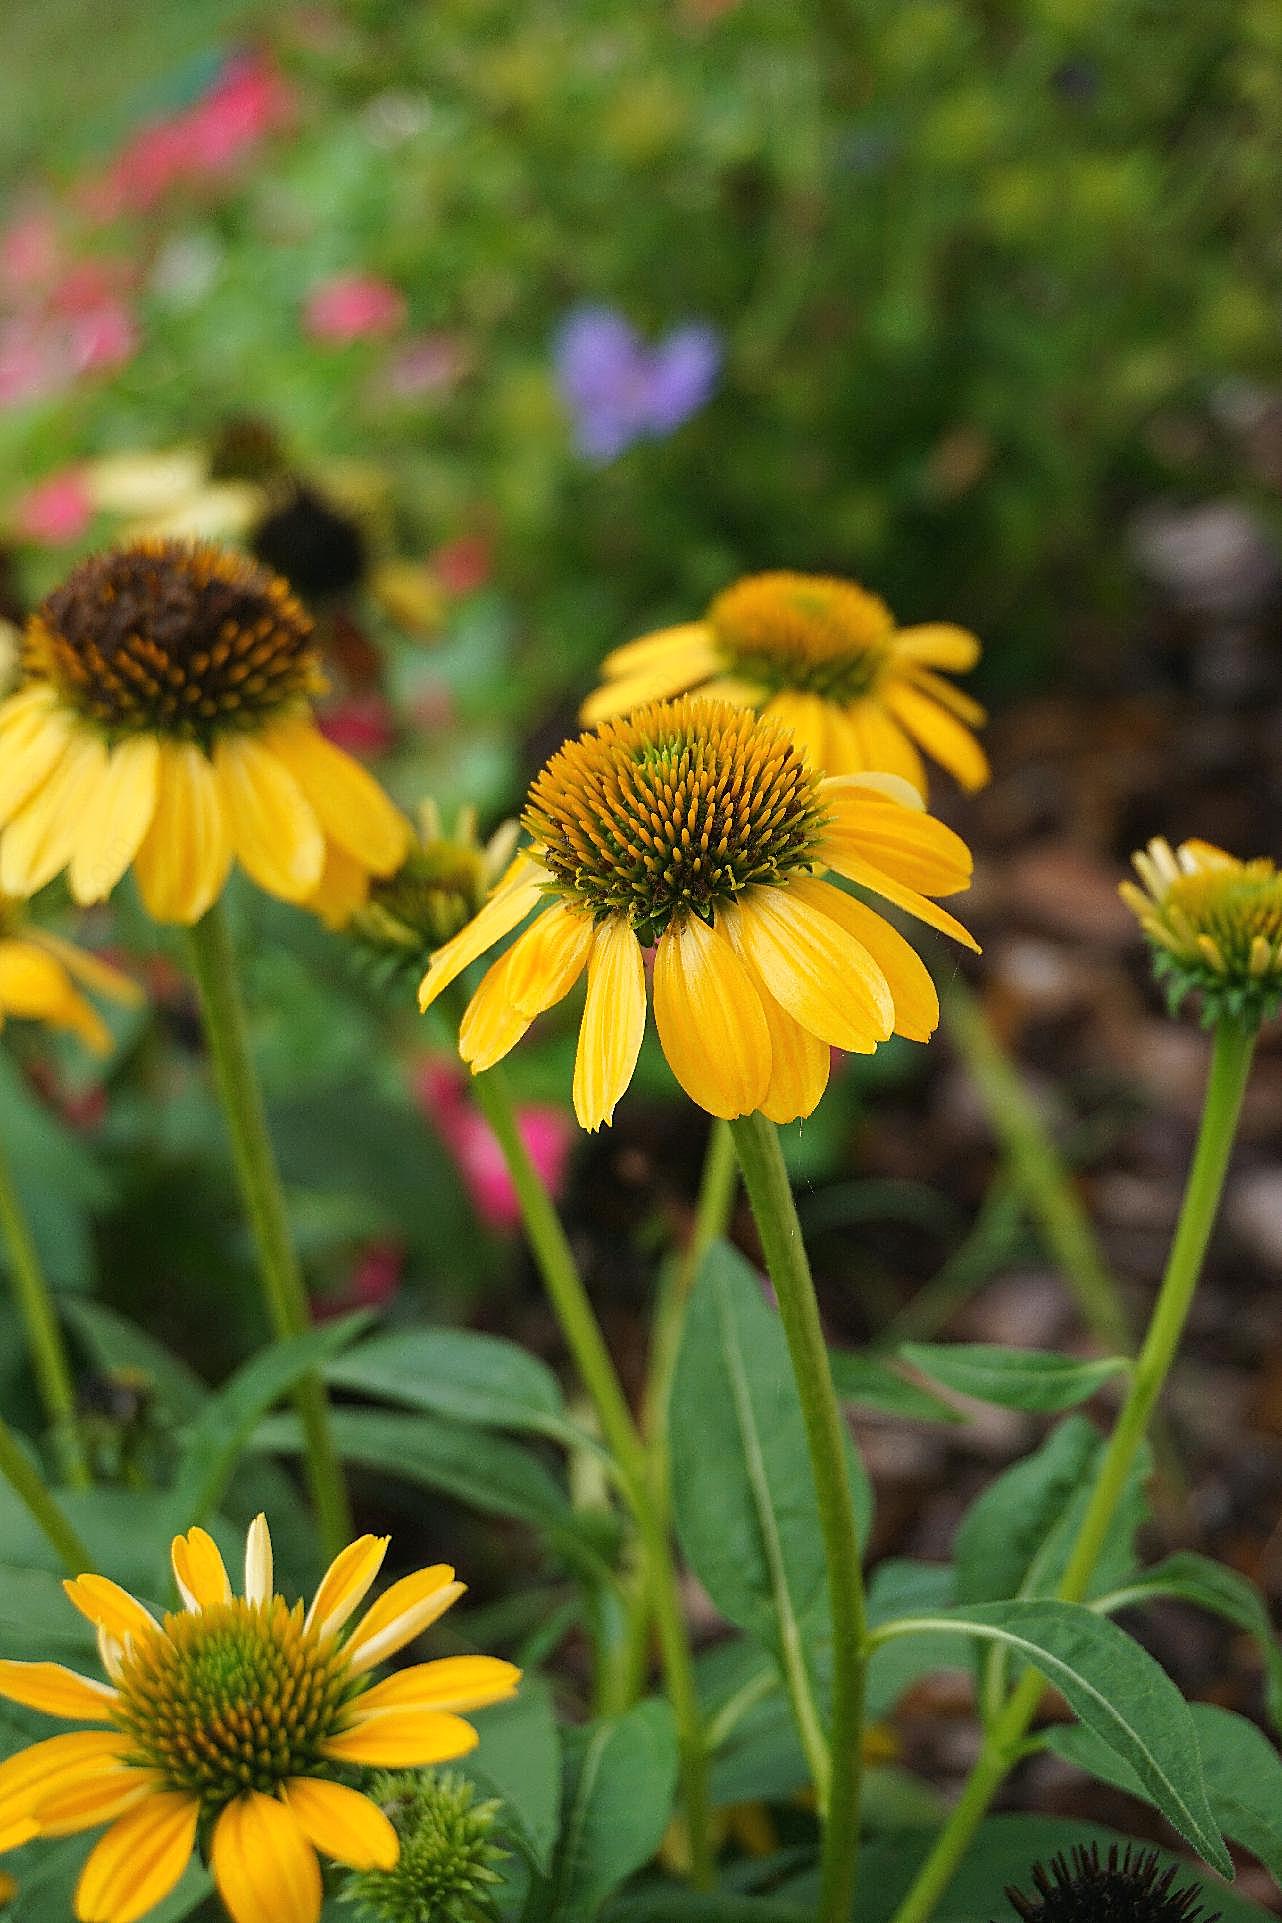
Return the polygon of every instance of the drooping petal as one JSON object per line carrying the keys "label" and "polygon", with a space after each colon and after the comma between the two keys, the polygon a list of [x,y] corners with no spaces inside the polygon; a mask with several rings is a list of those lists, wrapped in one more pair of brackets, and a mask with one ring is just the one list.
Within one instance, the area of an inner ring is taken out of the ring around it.
{"label": "drooping petal", "polygon": [[299,904],[319,886],[324,864],[325,842],[316,814],[292,773],[259,737],[249,734],[222,735],[215,746],[214,769],[234,853],[247,872],[266,892]]}
{"label": "drooping petal", "polygon": [[893,879],[872,863],[842,849],[825,844],[821,851],[822,857],[835,872],[876,894],[978,953],[981,946],[958,920],[925,896]]}
{"label": "drooping petal", "polygon": [[852,1052],[869,1053],[892,1033],[894,1013],[890,990],[879,968],[861,944],[826,916],[818,916],[788,888],[768,887],[753,889],[739,902],[744,947],[769,993],[793,1018],[823,1041]]}
{"label": "drooping petal", "polygon": [[407,1709],[463,1711],[478,1709],[512,1696],[520,1680],[521,1670],[506,1661],[486,1656],[458,1656],[403,1668],[362,1694],[351,1706],[352,1720],[361,1722],[388,1711]]}
{"label": "drooping petal", "polygon": [[927,967],[910,943],[878,912],[825,882],[802,878],[792,883],[790,892],[840,923],[869,953],[885,975],[894,1003],[896,1033],[910,1040],[925,1042],[931,1038],[939,1021],[938,995]]}
{"label": "drooping petal", "polygon": [[283,1802],[251,1790],[227,1805],[214,1827],[210,1861],[218,1891],[235,1923],[318,1923],[322,1899],[321,1873],[315,1850],[294,1813]]}
{"label": "drooping petal", "polygon": [[495,1065],[520,1040],[536,1016],[565,997],[584,969],[592,943],[592,918],[558,903],[545,910],[489,970],[469,1003],[459,1030],[459,1051],[476,1073]]}
{"label": "drooping petal", "polygon": [[132,1923],[165,1898],[181,1879],[194,1847],[199,1808],[198,1800],[181,1792],[161,1791],[148,1796],[138,1807],[118,1820],[97,1843],[86,1861],[76,1888],[75,1909],[80,1923]]}
{"label": "drooping petal", "polygon": [[[508,988],[512,954],[510,949],[490,966],[467,1005],[459,1026],[458,1046],[461,1059],[476,1073],[483,1072],[501,1061],[523,1037],[535,1017],[523,1014],[513,1002]],[[539,922],[549,918],[544,913]]]}
{"label": "drooping petal", "polygon": [[221,1554],[212,1538],[203,1528],[193,1527],[187,1534],[174,1538],[171,1548],[171,1559],[175,1580],[187,1610],[195,1612],[230,1600],[232,1593],[229,1577]]}
{"label": "drooping petal", "polygon": [[679,926],[673,923],[660,937],[656,947],[653,983],[655,1020],[664,1054],[677,1080],[691,1100],[711,1114],[727,1119],[752,1113],[762,1106],[771,1079],[770,1033],[756,986],[724,929],[690,916]]}
{"label": "drooping petal", "polygon": [[108,758],[103,740],[83,729],[72,729],[54,769],[11,818],[0,839],[0,892],[23,899],[37,892],[70,862],[85,815],[97,804],[98,793],[107,776]]}
{"label": "drooping petal", "polygon": [[327,1739],[322,1751],[330,1760],[369,1767],[412,1768],[453,1760],[469,1752],[480,1740],[474,1727],[451,1713],[393,1709]]}
{"label": "drooping petal", "polygon": [[61,1017],[69,998],[75,994],[61,965],[34,943],[24,939],[0,940],[0,1010],[21,1018],[56,1021]]}
{"label": "drooping petal", "polygon": [[974,634],[953,624],[930,623],[899,629],[895,636],[896,653],[933,668],[956,672],[966,671],[976,666],[982,647]]}
{"label": "drooping petal", "polygon": [[63,1586],[74,1607],[92,1623],[122,1641],[131,1636],[146,1636],[156,1632],[158,1625],[145,1607],[114,1581],[90,1572],[64,1582]]}
{"label": "drooping petal", "polygon": [[465,1585],[454,1580],[454,1572],[448,1565],[436,1565],[416,1572],[395,1582],[373,1605],[356,1628],[345,1649],[349,1673],[358,1677],[402,1648],[433,1623],[464,1593]]}
{"label": "drooping petal", "polygon": [[588,965],[588,988],[578,1041],[573,1082],[573,1103],[580,1125],[590,1132],[612,1122],[616,1104],[631,1081],[644,1034],[646,1007],[644,962],[640,943],[627,921],[613,916],[597,926]]}
{"label": "drooping petal", "polygon": [[969,887],[974,863],[966,843],[951,829],[927,813],[901,806],[889,797],[867,790],[833,786],[824,788],[823,799],[833,815],[820,852],[823,859],[832,847],[867,861],[920,894],[947,895]]}
{"label": "drooping petal", "polygon": [[146,910],[155,921],[190,926],[202,918],[225,886],[232,859],[231,839],[213,765],[201,748],[190,742],[166,741],[162,746],[155,810],[148,830],[135,859],[135,873]]}
{"label": "drooping petal", "polygon": [[269,1528],[264,1514],[259,1513],[252,1522],[247,1533],[244,1575],[244,1599],[252,1605],[260,1605],[270,1600],[273,1594],[274,1572],[273,1550]]}
{"label": "drooping petal", "polygon": [[342,930],[369,897],[369,870],[353,856],[334,842],[327,842],[323,869],[318,885],[302,904],[333,930]]}
{"label": "drooping petal", "polygon": [[755,970],[744,945],[741,916],[738,907],[730,903],[719,912],[719,918],[756,987],[770,1035],[771,1051],[771,1076],[760,1110],[772,1121],[782,1124],[810,1115],[822,1097],[831,1072],[831,1048],[787,1013],[769,992]]}
{"label": "drooping petal", "polygon": [[886,699],[894,714],[930,754],[952,773],[967,790],[974,791],[985,785],[990,775],[989,764],[981,746],[966,727],[926,694],[907,682],[899,682],[888,689]]}
{"label": "drooping petal", "polygon": [[786,690],[773,696],[762,710],[763,719],[780,725],[790,736],[797,750],[813,769],[823,772],[828,770],[827,756],[829,737],[826,711],[829,705],[819,696],[808,692]]}
{"label": "drooping petal", "polygon": [[968,693],[928,668],[916,666],[911,669],[909,676],[911,683],[971,728],[982,726],[988,718],[986,709]]}
{"label": "drooping petal", "polygon": [[73,899],[84,906],[107,898],[134,859],[153,817],[156,805],[160,750],[155,736],[135,735],[111,749],[105,776],[79,827],[69,868],[69,886]]}
{"label": "drooping petal", "polygon": [[321,1638],[336,1633],[350,1618],[376,1579],[388,1549],[390,1538],[367,1534],[345,1547],[335,1558],[324,1575],[307,1612],[305,1621],[308,1628],[314,1627]]}
{"label": "drooping petal", "polygon": [[0,1696],[46,1714],[71,1720],[95,1722],[109,1722],[118,1693],[112,1688],[55,1663],[0,1660]]}
{"label": "drooping petal", "polygon": [[337,843],[376,876],[390,874],[404,860],[412,836],[409,824],[371,774],[348,754],[327,739],[311,720],[294,717],[271,728],[264,737],[264,745],[284,763],[300,786],[328,838]]}
{"label": "drooping petal", "polygon": [[99,957],[45,929],[29,928],[25,938],[45,949],[59,961],[71,975],[87,987],[109,999],[126,1006],[139,1006],[144,999],[142,987],[130,977],[103,961]]}
{"label": "drooping petal", "polygon": [[52,773],[73,737],[74,725],[56,703],[54,692],[44,684],[35,684],[0,707],[0,825],[5,824]]}
{"label": "drooping petal", "polygon": [[543,898],[543,885],[547,878],[543,870],[519,856],[522,866],[516,878],[500,885],[464,929],[435,954],[420,986],[419,1007],[424,1011],[451,982],[478,958],[519,924]]}
{"label": "drooping petal", "polygon": [[398,1835],[389,1818],[371,1799],[344,1785],[315,1778],[293,1778],[282,1787],[282,1798],[304,1834],[317,1850],[354,1869],[391,1869],[396,1865],[401,1850]]}
{"label": "drooping petal", "polygon": [[863,699],[842,710],[840,718],[846,729],[850,743],[849,758],[840,763],[835,756],[830,763],[831,773],[838,774],[846,769],[889,773],[907,781],[917,793],[924,795],[927,787],[925,766],[915,744],[876,699]]}

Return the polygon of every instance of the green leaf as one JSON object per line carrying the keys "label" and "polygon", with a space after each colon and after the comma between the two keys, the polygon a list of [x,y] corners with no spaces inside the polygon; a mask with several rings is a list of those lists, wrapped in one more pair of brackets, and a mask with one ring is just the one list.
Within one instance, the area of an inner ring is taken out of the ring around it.
{"label": "green leaf", "polygon": [[517,1345],[492,1335],[451,1328],[388,1330],[329,1364],[325,1373],[331,1384],[481,1427],[538,1433],[580,1446],[586,1438],[567,1418],[559,1384],[549,1367]]}
{"label": "green leaf", "polygon": [[[783,1331],[754,1270],[730,1247],[718,1242],[709,1252],[692,1293],[674,1378],[670,1426],[682,1443],[673,1460],[675,1522],[685,1555],[723,1615],[774,1651],[802,1646],[805,1619],[823,1614],[826,1601],[822,1539],[803,1422]],[[870,1506],[867,1483],[852,1448],[849,1460],[862,1534],[866,1536]]]}
{"label": "green leaf", "polygon": [[1101,1598],[1097,1606],[1113,1613],[1154,1599],[1171,1597],[1185,1600],[1220,1617],[1256,1638],[1266,1666],[1266,1693],[1270,1718],[1276,1728],[1282,1729],[1282,1655],[1265,1600],[1255,1585],[1238,1572],[1193,1552],[1180,1552],[1128,1580],[1121,1589]]}
{"label": "green leaf", "polygon": [[846,1351],[830,1351],[830,1364],[837,1395],[844,1402],[894,1415],[955,1425],[962,1419],[952,1406],[877,1359]]}
{"label": "green leaf", "polygon": [[216,1506],[259,1420],[303,1379],[368,1326],[369,1312],[360,1311],[265,1348],[240,1367],[224,1386],[209,1396],[184,1436],[173,1492],[173,1534],[205,1520]]}
{"label": "green leaf", "polygon": [[147,1332],[107,1307],[87,1297],[66,1297],[60,1304],[60,1313],[89,1352],[99,1370],[137,1369],[151,1381],[167,1414],[174,1420],[186,1420],[195,1415],[208,1394],[206,1386],[192,1370]]}
{"label": "green leaf", "polygon": [[20,1660],[52,1657],[62,1660],[90,1657],[96,1660],[96,1641],[92,1627],[70,1606],[59,1577],[50,1570],[0,1565],[0,1655]]}
{"label": "green leaf", "polygon": [[620,1897],[606,1912],[608,1923],[814,1923],[813,1904],[802,1908],[777,1900],[726,1893],[649,1888]]}
{"label": "green leaf", "polygon": [[460,1767],[485,1793],[500,1797],[505,1806],[505,1819],[513,1825],[535,1868],[544,1876],[548,1873],[559,1826],[561,1791],[561,1747],[548,1683],[540,1676],[525,1676],[515,1697],[475,1715],[480,1742]]}
{"label": "green leaf", "polygon": [[1088,1400],[1102,1384],[1130,1367],[1126,1359],[1118,1356],[1088,1360],[1040,1350],[1019,1350],[991,1345],[941,1345],[909,1343],[902,1346],[898,1355],[931,1379],[956,1392],[984,1402],[1035,1413],[1059,1413]]}
{"label": "green leaf", "polygon": [[1035,1600],[999,1603],[979,1608],[954,1610],[885,1626],[901,1634],[938,1634],[952,1627],[960,1634],[1000,1645],[1031,1665],[1061,1692],[1076,1716],[1133,1769],[1150,1799],[1208,1862],[1228,1876],[1233,1873],[1210,1807],[1191,1714],[1179,1691],[1151,1656],[1114,1624],[1082,1605]]}
{"label": "green leaf", "polygon": [[618,1718],[599,1721],[573,1734],[567,1749],[567,1776],[562,1831],[546,1913],[547,1923],[591,1923],[608,1896],[655,1855],[670,1819],[677,1778],[677,1747],[673,1718],[667,1704],[649,1699]]}
{"label": "green leaf", "polygon": [[[866,1683],[866,1712],[870,1719],[888,1715],[908,1689],[927,1675],[965,1666],[966,1651],[954,1634],[933,1637],[924,1635],[895,1639],[876,1647],[868,1663]],[[874,1628],[901,1615],[927,1613],[950,1608],[955,1603],[955,1574],[951,1565],[890,1559],[879,1564],[869,1582],[867,1602],[869,1626]]]}
{"label": "green leaf", "polygon": [[[1192,1704],[1190,1709],[1199,1745],[1211,1809],[1225,1836],[1256,1855],[1282,1888],[1282,1759],[1259,1729],[1243,1717],[1214,1705]],[[1052,1730],[1048,1739],[1051,1749],[1086,1772],[1148,1802],[1154,1801],[1136,1772],[1091,1731],[1071,1726]]]}
{"label": "green leaf", "polygon": [[[1003,1893],[1008,1885],[1030,1892],[1032,1865],[1077,1846],[1097,1845],[1105,1855],[1112,1845],[1121,1849],[1134,1840],[1108,1828],[1067,1818],[1009,1814],[989,1818],[978,1831],[964,1861],[933,1914],[932,1923],[1011,1923],[1013,1915]],[[867,1841],[860,1853],[856,1903],[852,1915],[860,1923],[891,1923],[934,1838],[905,1833]],[[1266,1923],[1267,1913],[1185,1859],[1158,1851],[1160,1866],[1176,1870],[1179,1886],[1198,1889],[1207,1913],[1220,1912],[1221,1923]],[[794,1896],[792,1885],[781,1893],[786,1899]]]}

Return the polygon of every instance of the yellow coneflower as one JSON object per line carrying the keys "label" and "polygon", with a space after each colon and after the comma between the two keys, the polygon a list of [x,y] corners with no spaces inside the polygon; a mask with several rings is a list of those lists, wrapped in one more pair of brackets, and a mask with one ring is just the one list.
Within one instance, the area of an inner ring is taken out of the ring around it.
{"label": "yellow coneflower", "polygon": [[36,1020],[74,1033],[93,1051],[104,1054],[111,1046],[110,1031],[92,1004],[80,990],[81,986],[122,1005],[136,1005],[143,999],[138,985],[120,972],[70,942],[25,922],[20,903],[0,897],[0,1028],[8,1018]]}
{"label": "yellow coneflower", "polygon": [[584,705],[582,718],[589,724],[630,712],[647,702],[697,690],[753,707],[786,727],[812,764],[828,774],[887,772],[901,776],[926,795],[926,776],[921,749],[955,775],[966,789],[979,789],[989,778],[988,762],[971,730],[985,719],[984,710],[938,672],[969,670],[980,656],[978,639],[956,625],[932,624],[899,629],[884,601],[853,582],[779,570],[747,577],[716,596],[703,619],[650,634],[614,650],[603,663],[605,682]]}
{"label": "yellow coneflower", "polygon": [[1173,1007],[1193,990],[1201,993],[1208,1022],[1227,1014],[1260,1023],[1282,1004],[1282,873],[1265,857],[1243,861],[1204,841],[1186,841],[1176,850],[1160,836],[1132,858],[1144,887],[1123,881],[1118,891],[1135,913],[1155,953],[1155,971],[1165,981]]}
{"label": "yellow coneflower", "polygon": [[370,875],[392,872],[408,846],[409,826],[366,770],[319,733],[310,703],[321,682],[310,620],[285,581],[239,555],[209,545],[146,539],[83,561],[33,615],[23,640],[23,687],[0,707],[0,890],[27,897],[65,868],[73,897],[82,904],[105,899],[132,865],[147,909],[159,922],[198,922],[221,892],[235,858],[268,893],[329,913],[362,900]]}
{"label": "yellow coneflower", "polygon": [[419,808],[419,830],[400,868],[371,885],[367,901],[344,923],[351,938],[372,958],[421,967],[432,951],[454,937],[478,910],[510,862],[520,832],[515,821],[504,821],[484,845],[478,838],[475,812],[461,809],[451,830],[446,829],[436,802],[428,797]]}
{"label": "yellow coneflower", "polygon": [[562,999],[586,969],[587,993],[574,1074],[575,1111],[585,1129],[608,1123],[633,1073],[646,1022],[645,950],[654,946],[653,991],[658,1038],[678,1083],[707,1112],[729,1118],[760,1110],[778,1122],[811,1113],[827,1084],[831,1047],[867,1053],[894,1032],[924,1041],[938,1022],[938,1002],[929,974],[910,944],[880,915],[821,877],[829,869],[974,947],[963,927],[930,899],[968,886],[972,859],[959,836],[923,812],[917,792],[894,776],[819,777],[780,728],[724,701],[690,697],[655,703],[565,745],[532,785],[522,823],[532,838],[479,915],[436,955],[419,991],[424,1009],[473,961],[540,908],[537,919],[487,973],[462,1019],[459,1051],[476,1072],[506,1056],[537,1015]]}
{"label": "yellow coneflower", "polygon": [[208,1825],[210,1863],[220,1895],[235,1923],[317,1923],[323,1899],[318,1851],[355,1869],[391,1868],[400,1852],[396,1831],[379,1806],[339,1779],[349,1768],[415,1768],[460,1757],[478,1741],[475,1729],[458,1714],[509,1697],[520,1677],[513,1665],[485,1656],[455,1657],[408,1667],[371,1686],[369,1673],[439,1618],[464,1590],[448,1566],[429,1567],[394,1583],[349,1634],[346,1626],[378,1575],[389,1541],[364,1535],[333,1562],[306,1613],[274,1592],[272,1546],[263,1516],[248,1531],[243,1595],[235,1595],[215,1542],[200,1528],[174,1539],[171,1564],[184,1607],[160,1619],[103,1576],[84,1575],[65,1585],[73,1605],[97,1628],[107,1684],[47,1662],[0,1661],[0,1694],[31,1709],[98,1727],[48,1739],[0,1763],[0,1848],[110,1825],[85,1862],[74,1898],[79,1923],[133,1923],[165,1898],[183,1874],[202,1824]]}

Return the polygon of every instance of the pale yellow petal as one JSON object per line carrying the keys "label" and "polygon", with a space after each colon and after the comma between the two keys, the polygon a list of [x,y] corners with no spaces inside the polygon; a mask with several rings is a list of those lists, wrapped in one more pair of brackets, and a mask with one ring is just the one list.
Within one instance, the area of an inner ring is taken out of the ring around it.
{"label": "pale yellow petal", "polygon": [[94,807],[107,774],[108,756],[103,740],[86,730],[76,729],[69,733],[63,753],[49,775],[11,818],[0,839],[0,893],[23,899],[37,892],[71,861],[84,821]]}
{"label": "pale yellow petal", "polygon": [[631,1081],[643,1038],[646,1013],[646,993],[644,963],[640,942],[626,920],[613,916],[597,926],[588,965],[588,988],[578,1042],[573,1082],[573,1102],[580,1125],[591,1132],[612,1122],[616,1104]]}
{"label": "pale yellow petal", "polygon": [[974,791],[985,785],[991,774],[984,751],[969,729],[928,696],[906,682],[900,682],[887,689],[887,703],[897,717],[927,752],[951,772],[966,789]]}
{"label": "pale yellow petal", "polygon": [[675,659],[686,660],[707,655],[719,659],[708,623],[699,620],[656,631],[614,648],[602,661],[602,673],[609,676],[628,676]]}
{"label": "pale yellow petal", "polygon": [[274,1571],[273,1547],[266,1517],[261,1513],[254,1518],[247,1532],[244,1577],[244,1598],[249,1604],[260,1605],[270,1600],[273,1593]]}
{"label": "pale yellow petal", "polygon": [[74,731],[74,725],[58,705],[53,690],[39,683],[6,702],[0,710],[0,824],[6,823],[50,775],[66,750]]}
{"label": "pale yellow petal", "polygon": [[155,813],[161,750],[155,736],[135,735],[119,743],[110,752],[107,771],[80,826],[70,864],[69,883],[73,899],[84,906],[107,898],[134,859]]}
{"label": "pale yellow petal", "polygon": [[424,1012],[433,1000],[470,965],[520,923],[544,898],[545,871],[525,860],[517,878],[502,883],[463,930],[435,954],[420,986],[419,1006]]}
{"label": "pale yellow petal", "polygon": [[312,721],[294,717],[271,728],[263,737],[263,745],[283,762],[300,786],[328,838],[376,875],[388,875],[404,861],[411,839],[410,825],[366,768],[325,737]]}
{"label": "pale yellow petal", "polygon": [[653,983],[655,1021],[663,1051],[676,1079],[691,1100],[711,1114],[728,1119],[752,1113],[763,1105],[770,1081],[771,1063],[770,1033],[755,984],[725,930],[691,915],[679,926],[673,923],[660,937],[656,946]]}
{"label": "pale yellow petal", "polygon": [[198,1800],[182,1792],[163,1791],[150,1794],[137,1808],[118,1820],[91,1851],[82,1871],[75,1893],[75,1911],[80,1923],[133,1923],[165,1898],[181,1878],[194,1848],[199,1808]]}
{"label": "pale yellow petal", "polygon": [[710,647],[671,649],[655,656],[649,663],[605,680],[582,704],[579,717],[586,726],[592,727],[607,719],[622,715],[653,701],[667,699],[694,689],[718,669],[719,659]]}
{"label": "pale yellow petal", "polygon": [[93,1624],[122,1641],[131,1636],[146,1636],[156,1632],[158,1625],[145,1607],[114,1581],[96,1574],[88,1573],[64,1582],[63,1586],[74,1607]]}
{"label": "pale yellow petal", "polygon": [[316,1852],[295,1814],[281,1801],[253,1790],[236,1798],[223,1811],[215,1824],[211,1850],[211,1866],[220,1897],[235,1923],[318,1923],[322,1900],[322,1883]]}
{"label": "pale yellow petal", "polygon": [[456,1711],[475,1710],[511,1697],[521,1680],[521,1670],[510,1663],[489,1656],[469,1655],[441,1659],[401,1669],[363,1693],[350,1705],[349,1714],[354,1723],[395,1710]]}
{"label": "pale yellow petal", "polygon": [[896,653],[933,668],[956,672],[969,670],[975,666],[980,656],[981,644],[974,634],[953,624],[929,623],[897,630],[894,639]]}
{"label": "pale yellow petal", "polygon": [[475,1729],[461,1718],[445,1712],[426,1712],[410,1709],[389,1711],[365,1723],[357,1725],[326,1740],[322,1753],[331,1760],[370,1767],[413,1768],[453,1760],[471,1751],[479,1740]]}
{"label": "pale yellow petal", "polygon": [[168,741],[162,744],[155,811],[135,860],[135,874],[146,910],[155,921],[189,926],[200,920],[225,887],[232,859],[231,839],[212,762],[195,743]]}
{"label": "pale yellow petal", "polygon": [[187,1610],[196,1612],[229,1601],[232,1594],[231,1583],[221,1554],[211,1536],[202,1528],[194,1527],[184,1534],[174,1538],[171,1547],[171,1560],[176,1583]]}
{"label": "pale yellow petal", "polygon": [[314,1627],[321,1638],[332,1635],[345,1625],[370,1589],[380,1570],[391,1538],[366,1534],[347,1546],[336,1556],[323,1576],[306,1616],[306,1627]]}
{"label": "pale yellow petal", "polygon": [[283,1787],[282,1798],[304,1834],[317,1850],[354,1869],[392,1869],[399,1859],[400,1845],[397,1833],[389,1818],[371,1799],[344,1785],[314,1778],[294,1778]]}
{"label": "pale yellow petal", "polygon": [[325,841],[315,813],[292,773],[264,741],[250,734],[223,735],[215,747],[214,769],[234,853],[247,872],[265,891],[287,901],[301,903],[319,886],[324,865]]}
{"label": "pale yellow petal", "polygon": [[346,1647],[347,1667],[351,1676],[359,1676],[399,1651],[432,1624],[464,1593],[464,1585],[454,1580],[454,1571],[447,1565],[436,1565],[416,1572],[397,1581],[373,1604],[356,1628]]}
{"label": "pale yellow petal", "polygon": [[85,1678],[57,1663],[0,1660],[0,1696],[48,1715],[77,1721],[108,1722],[118,1698],[114,1689],[98,1681]]}
{"label": "pale yellow petal", "polygon": [[790,892],[838,922],[869,952],[887,980],[894,1003],[896,1034],[915,1041],[928,1041],[939,1023],[939,998],[927,967],[910,943],[877,911],[823,881],[803,879],[791,883]]}
{"label": "pale yellow petal", "polygon": [[816,915],[790,888],[754,888],[739,903],[744,947],[768,991],[793,1018],[823,1041],[852,1052],[869,1053],[892,1033],[894,1013],[890,990],[880,970],[862,945],[827,917]]}

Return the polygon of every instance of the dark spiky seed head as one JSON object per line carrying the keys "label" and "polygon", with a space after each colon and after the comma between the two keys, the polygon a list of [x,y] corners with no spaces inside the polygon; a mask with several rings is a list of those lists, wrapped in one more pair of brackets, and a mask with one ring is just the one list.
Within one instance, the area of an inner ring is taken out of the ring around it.
{"label": "dark spiky seed head", "polygon": [[1199,1906],[1200,1891],[1194,1885],[1176,1888],[1177,1866],[1162,1867],[1158,1854],[1135,1847],[1111,1845],[1104,1859],[1096,1845],[1075,1846],[1069,1853],[1055,1856],[1047,1867],[1038,1863],[1031,1872],[1033,1895],[1026,1896],[1011,1887],[1005,1892],[1021,1923],[1219,1923],[1218,1913],[1207,1916]]}
{"label": "dark spiky seed head", "polygon": [[52,682],[66,702],[111,735],[153,732],[206,743],[221,731],[256,727],[287,704],[314,693],[321,684],[310,619],[287,582],[241,554],[206,543],[148,538],[107,550],[82,561],[36,610],[23,637],[22,664],[26,677]]}

